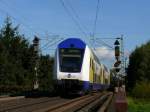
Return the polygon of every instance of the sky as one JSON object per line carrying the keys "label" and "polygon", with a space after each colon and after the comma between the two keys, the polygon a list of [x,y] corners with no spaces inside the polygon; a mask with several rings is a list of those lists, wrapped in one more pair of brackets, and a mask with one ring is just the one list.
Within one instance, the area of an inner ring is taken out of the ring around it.
{"label": "sky", "polygon": [[[113,46],[116,37],[123,35],[125,55],[127,56],[138,46],[147,42],[150,38],[150,6],[149,8],[150,0],[99,0],[99,9],[97,15],[96,28],[93,32],[97,5],[98,0],[0,0],[0,27],[4,26],[5,17],[10,16],[14,25],[19,25],[19,31],[26,36],[31,43],[35,35],[41,38],[40,44],[42,53],[49,54],[53,54],[54,51],[58,43],[64,38],[76,37],[82,39],[86,42],[92,46],[93,42],[91,39],[94,31],[95,38],[101,38],[100,40],[96,40],[93,46],[96,47],[96,51],[101,60],[106,64],[110,64],[114,63],[114,54],[112,50],[107,46],[104,43],[108,44],[109,46]],[[113,39],[107,39],[109,38],[115,38]]]}

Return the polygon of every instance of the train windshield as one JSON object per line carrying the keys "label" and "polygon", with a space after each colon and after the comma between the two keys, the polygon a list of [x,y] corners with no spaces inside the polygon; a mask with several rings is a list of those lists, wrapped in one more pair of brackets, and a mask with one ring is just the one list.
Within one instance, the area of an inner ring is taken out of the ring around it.
{"label": "train windshield", "polygon": [[59,53],[60,55],[60,71],[63,72],[80,72],[81,70],[82,63],[83,59],[84,50],[82,49],[75,49],[71,48],[68,48],[64,49],[60,49]]}

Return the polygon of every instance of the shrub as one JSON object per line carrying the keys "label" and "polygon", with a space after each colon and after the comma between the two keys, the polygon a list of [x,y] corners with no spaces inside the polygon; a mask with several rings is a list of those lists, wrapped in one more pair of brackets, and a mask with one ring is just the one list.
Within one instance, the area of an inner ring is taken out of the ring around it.
{"label": "shrub", "polygon": [[133,88],[132,93],[133,97],[138,98],[148,99],[146,98],[150,99],[150,82],[146,81],[142,81],[135,84],[137,85]]}

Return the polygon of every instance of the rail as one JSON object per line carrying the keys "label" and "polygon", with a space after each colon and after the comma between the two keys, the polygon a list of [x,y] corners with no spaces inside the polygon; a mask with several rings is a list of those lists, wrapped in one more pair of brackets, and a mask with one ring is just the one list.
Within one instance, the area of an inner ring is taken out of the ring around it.
{"label": "rail", "polygon": [[6,112],[8,111],[13,112],[17,111],[26,112],[28,111],[33,112],[84,112],[105,112],[105,110],[107,110],[109,103],[110,103],[113,96],[113,93],[109,92],[101,92],[103,93],[98,92],[90,94],[80,97],[73,99],[65,99],[58,97],[48,98],[30,99],[24,99],[16,100],[16,102],[7,102],[9,103],[4,102],[4,104],[0,104],[1,108],[0,107],[0,112]]}
{"label": "rail", "polygon": [[102,106],[103,108],[103,110],[105,110],[107,109],[103,107],[104,104],[105,104],[106,107],[107,107],[106,105],[110,104],[109,103],[103,103],[107,101],[108,102],[110,102],[110,100],[112,97],[112,93],[94,93],[93,95],[89,95],[75,99],[72,100],[62,104],[56,105],[53,107],[52,107],[47,111],[45,112],[84,112],[82,111],[87,112],[94,112],[98,111],[101,107]]}

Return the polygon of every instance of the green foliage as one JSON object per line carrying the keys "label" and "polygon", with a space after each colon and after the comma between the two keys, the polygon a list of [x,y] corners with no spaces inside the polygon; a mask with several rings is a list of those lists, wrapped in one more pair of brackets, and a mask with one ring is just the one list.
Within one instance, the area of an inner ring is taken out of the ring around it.
{"label": "green foliage", "polygon": [[146,101],[141,99],[137,99],[130,97],[128,97],[127,101],[128,99],[128,112],[150,112],[150,107],[149,109],[150,105],[150,101]]}
{"label": "green foliage", "polygon": [[53,66],[54,60],[52,57],[51,59],[49,55],[45,55],[47,56],[41,56],[40,61],[39,78],[38,76],[39,82],[39,89],[45,91],[51,91],[53,87],[52,82],[52,76]]}
{"label": "green foliage", "polygon": [[[34,55],[30,52],[34,52],[28,42],[23,35],[20,35],[18,31],[18,27],[12,27],[12,24],[9,18],[7,18],[5,24],[1,30],[0,35],[0,86],[4,91],[8,91],[8,88],[15,90],[21,88],[23,88],[19,90],[23,90],[27,88],[27,87],[31,89],[33,77],[33,69],[34,63],[31,63],[33,59]],[[5,88],[2,87],[7,87]],[[19,87],[20,86],[22,87]]]}
{"label": "green foliage", "polygon": [[48,56],[44,56],[38,57],[34,51],[33,46],[30,44],[29,43],[27,39],[25,39],[24,35],[20,35],[18,31],[18,25],[17,27],[13,27],[11,22],[10,19],[11,18],[7,18],[3,27],[0,31],[0,94],[3,93],[10,93],[25,91],[30,91],[34,88],[33,87],[35,80],[35,70],[36,60],[37,58],[39,59],[40,67],[38,72],[39,76],[40,89],[43,90],[47,90],[53,87],[51,85],[52,79],[52,69],[53,59]]}
{"label": "green foliage", "polygon": [[130,57],[129,66],[127,72],[127,86],[130,91],[132,91],[132,90],[138,82],[143,81],[150,81],[150,74],[149,76],[150,72],[150,42],[145,43],[147,44],[140,46],[142,47],[138,47],[131,53]]}
{"label": "green foliage", "polygon": [[135,87],[133,88],[132,92],[132,96],[136,98],[146,99],[150,99],[150,82],[147,82],[143,81],[138,83],[137,83]]}

